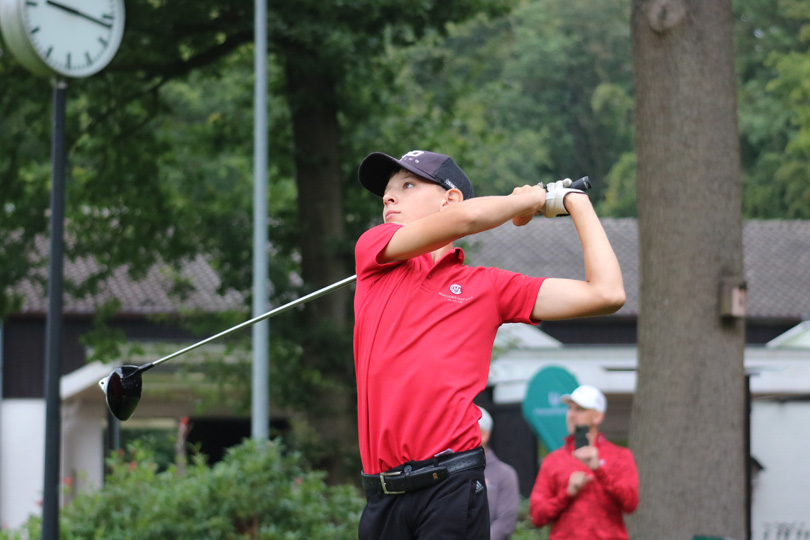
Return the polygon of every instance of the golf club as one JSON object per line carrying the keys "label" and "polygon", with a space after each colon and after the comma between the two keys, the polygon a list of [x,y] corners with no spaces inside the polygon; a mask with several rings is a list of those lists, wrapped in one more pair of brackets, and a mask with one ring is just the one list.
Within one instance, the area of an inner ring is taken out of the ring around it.
{"label": "golf club", "polygon": [[[588,175],[581,178],[572,182],[569,187],[571,189],[578,189],[584,191],[591,189],[592,185],[590,181]],[[537,184],[547,189],[545,184],[541,183]]]}
{"label": "golf club", "polygon": [[99,381],[99,385],[106,396],[106,401],[109,409],[116,418],[122,421],[129,419],[134,412],[140,400],[142,389],[142,373],[162,363],[236,331],[284,312],[346,286],[356,281],[356,274],[344,279],[256,317],[157,360],[140,366],[124,365],[114,370],[105,378]]}
{"label": "golf club", "polygon": [[[132,416],[139,402],[142,392],[142,373],[162,363],[236,331],[284,312],[346,286],[356,281],[356,274],[270,311],[157,360],[140,366],[124,365],[114,370],[105,378],[99,381],[99,385],[105,394],[108,407],[112,414],[121,421],[126,421]],[[585,191],[591,188],[590,179],[586,176],[573,182],[570,187]]]}

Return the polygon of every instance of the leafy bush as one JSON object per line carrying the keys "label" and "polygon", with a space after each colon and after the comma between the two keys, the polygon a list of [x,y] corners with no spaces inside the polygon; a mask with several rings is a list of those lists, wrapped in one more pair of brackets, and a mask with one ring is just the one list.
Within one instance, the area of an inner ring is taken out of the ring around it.
{"label": "leafy bush", "polygon": [[[326,486],[323,472],[308,471],[299,453],[288,452],[277,442],[261,443],[247,440],[240,445],[229,449],[225,459],[210,468],[200,456],[185,466],[174,465],[159,473],[152,451],[138,446],[131,447],[128,458],[122,455],[107,460],[112,472],[101,489],[80,495],[60,512],[61,540],[235,540],[239,539],[288,540],[321,538],[338,539],[355,539],[364,500],[353,486]],[[0,532],[0,540],[33,540],[41,536],[41,520],[33,517],[18,531]]]}
{"label": "leafy bush", "polygon": [[540,529],[535,528],[532,523],[529,511],[529,500],[525,498],[521,498],[520,508],[515,531],[510,540],[547,540],[550,530],[550,526],[545,526]]}

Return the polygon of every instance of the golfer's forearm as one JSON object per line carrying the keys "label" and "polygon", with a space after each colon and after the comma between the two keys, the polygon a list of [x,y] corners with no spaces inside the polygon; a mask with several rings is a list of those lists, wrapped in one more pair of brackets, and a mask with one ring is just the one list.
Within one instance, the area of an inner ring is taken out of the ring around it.
{"label": "golfer's forearm", "polygon": [[403,260],[436,250],[462,237],[492,229],[507,222],[519,213],[530,211],[537,206],[537,195],[531,193],[496,197],[479,197],[453,205],[441,211],[408,224],[394,234],[385,250],[385,259],[390,260]]}
{"label": "golfer's forearm", "polygon": [[588,197],[569,195],[566,199],[566,207],[571,215],[575,225],[582,244],[584,259],[586,280],[596,293],[604,298],[606,314],[617,310],[625,303],[625,292],[621,270],[616,256]]}
{"label": "golfer's forearm", "polygon": [[505,196],[479,197],[465,202],[457,208],[463,215],[463,220],[459,224],[458,230],[461,236],[482,232],[499,226],[510,221],[517,216],[526,215],[532,216],[539,212],[545,199],[542,188],[535,191],[526,191]]}
{"label": "golfer's forearm", "polygon": [[459,237],[474,234],[492,229],[510,221],[519,226],[527,223],[542,210],[546,200],[546,191],[540,186],[522,186],[514,190],[510,195],[491,197],[480,197],[464,202],[455,209],[463,213],[464,221],[460,224]]}

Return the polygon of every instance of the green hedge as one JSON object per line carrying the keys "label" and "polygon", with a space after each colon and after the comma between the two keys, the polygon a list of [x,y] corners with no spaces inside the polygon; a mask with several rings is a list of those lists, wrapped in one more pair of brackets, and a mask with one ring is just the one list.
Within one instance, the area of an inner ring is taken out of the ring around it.
{"label": "green hedge", "polygon": [[[60,540],[216,540],[257,539],[266,540],[357,539],[357,523],[365,501],[354,486],[326,486],[323,473],[308,470],[299,453],[288,452],[278,443],[257,443],[247,439],[241,445],[231,448],[223,461],[209,467],[200,457],[180,470],[175,464],[161,473],[150,450],[135,446],[130,451],[128,457],[121,456],[108,460],[111,471],[102,489],[81,495],[60,511]],[[0,540],[33,540],[41,537],[40,518],[32,518],[20,530],[0,532]]]}
{"label": "green hedge", "polygon": [[515,530],[510,540],[547,540],[550,530],[550,526],[546,526],[539,529],[535,528],[531,521],[529,510],[529,499],[521,498],[520,510]]}

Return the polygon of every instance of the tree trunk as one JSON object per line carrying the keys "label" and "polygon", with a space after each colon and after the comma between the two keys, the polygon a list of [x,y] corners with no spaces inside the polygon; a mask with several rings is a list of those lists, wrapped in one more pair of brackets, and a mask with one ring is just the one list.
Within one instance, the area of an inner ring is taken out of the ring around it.
{"label": "tree trunk", "polygon": [[746,535],[744,428],[744,319],[720,316],[720,286],[725,278],[743,279],[741,196],[735,79],[732,42],[731,0],[633,0],[631,17],[636,101],[636,130],[641,284],[638,332],[639,371],[632,415],[631,446],[637,459],[640,478],[640,506],[630,521],[631,537],[682,540],[697,534],[724,536],[742,540]]}
{"label": "tree trunk", "polygon": [[[291,102],[297,176],[299,221],[303,279],[314,287],[322,287],[347,277],[345,254],[340,253],[338,247],[344,245],[343,199],[339,149],[340,141],[334,83],[328,76],[315,73],[303,73],[294,65],[287,65],[288,91]],[[349,296],[347,289],[323,297],[313,306],[311,312],[345,322],[347,312],[345,308]]]}
{"label": "tree trunk", "polygon": [[[344,234],[342,180],[340,166],[340,142],[335,85],[331,77],[318,69],[317,59],[303,63],[298,56],[286,64],[288,91],[291,105],[297,179],[303,281],[314,288],[321,288],[348,277],[352,273],[347,256],[340,248],[346,244]],[[337,481],[345,479],[344,471],[347,453],[357,453],[356,409],[353,398],[354,366],[350,348],[344,359],[329,359],[324,346],[317,338],[322,328],[348,329],[352,295],[350,287],[333,292],[305,306],[305,324],[312,339],[301,343],[305,350],[304,361],[333,379],[326,387],[312,388],[314,405],[307,413],[308,420],[324,447],[324,460],[316,465],[330,473],[330,480]]]}

